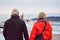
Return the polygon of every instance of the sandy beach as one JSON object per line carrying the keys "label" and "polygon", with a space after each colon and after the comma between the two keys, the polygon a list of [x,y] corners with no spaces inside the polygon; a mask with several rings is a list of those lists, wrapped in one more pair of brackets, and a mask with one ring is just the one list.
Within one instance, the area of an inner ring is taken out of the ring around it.
{"label": "sandy beach", "polygon": [[60,40],[60,34],[53,34],[53,40]]}

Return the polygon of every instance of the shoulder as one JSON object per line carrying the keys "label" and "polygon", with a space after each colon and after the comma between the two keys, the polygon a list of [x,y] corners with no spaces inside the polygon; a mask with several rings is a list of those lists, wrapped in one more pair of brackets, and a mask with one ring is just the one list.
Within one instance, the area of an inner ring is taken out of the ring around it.
{"label": "shoulder", "polygon": [[46,21],[46,24],[50,24],[50,21]]}
{"label": "shoulder", "polygon": [[49,21],[39,21],[37,22],[33,25],[38,26],[44,26],[46,24],[47,25],[51,25]]}
{"label": "shoulder", "polygon": [[19,19],[20,23],[25,25],[25,21],[20,19],[20,21]]}
{"label": "shoulder", "polygon": [[9,19],[4,22],[5,23],[7,23],[11,20]]}
{"label": "shoulder", "polygon": [[47,20],[46,25],[49,29],[52,29],[52,26],[50,22],[48,21]]}
{"label": "shoulder", "polygon": [[46,24],[44,22],[40,21],[37,22],[33,25],[38,26],[44,26]]}
{"label": "shoulder", "polygon": [[20,19],[21,22],[24,23],[25,23],[25,21]]}

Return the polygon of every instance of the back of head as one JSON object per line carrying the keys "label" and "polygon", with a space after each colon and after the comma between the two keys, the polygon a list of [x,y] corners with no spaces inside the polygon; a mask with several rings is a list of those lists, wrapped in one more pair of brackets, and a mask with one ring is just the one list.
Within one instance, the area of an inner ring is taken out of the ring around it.
{"label": "back of head", "polygon": [[12,15],[14,15],[14,14],[19,16],[19,11],[17,9],[13,9],[12,11]]}
{"label": "back of head", "polygon": [[19,18],[19,11],[17,9],[13,9],[12,11],[11,18]]}
{"label": "back of head", "polygon": [[46,14],[44,12],[40,12],[38,16],[38,18],[42,18],[45,19],[46,18]]}

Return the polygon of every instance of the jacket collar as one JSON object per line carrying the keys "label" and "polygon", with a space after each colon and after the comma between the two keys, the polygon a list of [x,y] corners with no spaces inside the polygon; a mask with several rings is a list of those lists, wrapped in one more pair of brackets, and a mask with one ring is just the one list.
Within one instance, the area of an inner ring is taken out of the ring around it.
{"label": "jacket collar", "polygon": [[19,16],[15,14],[10,16],[12,17],[11,18],[19,19]]}
{"label": "jacket collar", "polygon": [[38,21],[47,21],[47,19],[41,18],[39,18]]}

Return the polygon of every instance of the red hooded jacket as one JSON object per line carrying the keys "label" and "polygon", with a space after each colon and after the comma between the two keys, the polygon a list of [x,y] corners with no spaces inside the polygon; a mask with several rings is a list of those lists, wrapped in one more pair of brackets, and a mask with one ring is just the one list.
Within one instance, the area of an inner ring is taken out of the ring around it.
{"label": "red hooded jacket", "polygon": [[[39,21],[35,23],[31,32],[30,39],[31,40],[35,40],[36,35],[37,35],[41,34],[42,30],[43,31],[45,23],[41,21]],[[52,28],[49,22],[50,21],[46,21],[46,28],[45,28],[43,36],[44,40],[52,40]],[[37,28],[38,32],[36,30]],[[36,34],[36,33],[37,33],[38,34]]]}

